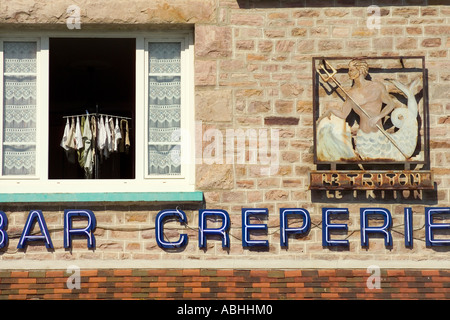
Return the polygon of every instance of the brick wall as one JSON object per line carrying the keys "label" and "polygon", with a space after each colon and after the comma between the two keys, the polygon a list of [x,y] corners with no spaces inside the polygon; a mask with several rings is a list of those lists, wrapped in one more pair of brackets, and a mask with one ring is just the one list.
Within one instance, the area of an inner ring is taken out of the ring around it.
{"label": "brick wall", "polygon": [[66,280],[73,274],[60,270],[43,270],[21,271],[1,270],[0,275],[0,299],[175,299],[218,299],[223,300],[238,299],[380,299],[450,299],[450,271],[410,270],[383,270],[380,276],[380,286],[369,290],[366,284],[368,277],[366,270],[357,269],[289,270],[256,270],[204,269],[168,269],[164,270],[146,269],[101,269],[99,270],[80,270],[80,288],[68,289]]}

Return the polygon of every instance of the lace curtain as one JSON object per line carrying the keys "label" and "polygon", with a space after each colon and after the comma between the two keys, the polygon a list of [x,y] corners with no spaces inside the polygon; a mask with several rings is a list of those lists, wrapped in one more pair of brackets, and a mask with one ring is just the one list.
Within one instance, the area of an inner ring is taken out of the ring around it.
{"label": "lace curtain", "polygon": [[36,69],[37,65],[36,60],[37,42],[4,42],[3,47],[4,59],[3,64],[4,68],[3,81],[4,86],[3,103],[3,126],[2,175],[34,175],[36,170]]}
{"label": "lace curtain", "polygon": [[177,42],[154,42],[149,44],[149,77],[148,82],[149,86],[148,135],[148,174],[153,175],[177,175],[181,173],[180,158],[180,141],[179,132],[181,121],[181,63],[180,59],[181,55],[181,44]]}

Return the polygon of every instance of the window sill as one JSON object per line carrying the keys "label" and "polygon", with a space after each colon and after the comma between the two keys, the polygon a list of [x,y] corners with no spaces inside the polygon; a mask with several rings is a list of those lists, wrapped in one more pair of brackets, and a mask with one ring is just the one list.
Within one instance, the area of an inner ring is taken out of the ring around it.
{"label": "window sill", "polygon": [[127,202],[203,202],[203,192],[199,191],[195,191],[193,192],[106,192],[72,193],[0,193],[0,203],[33,203],[72,202]]}

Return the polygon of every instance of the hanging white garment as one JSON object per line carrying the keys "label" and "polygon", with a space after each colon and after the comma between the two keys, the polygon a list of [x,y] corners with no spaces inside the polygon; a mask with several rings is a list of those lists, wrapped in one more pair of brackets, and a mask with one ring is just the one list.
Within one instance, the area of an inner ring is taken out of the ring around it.
{"label": "hanging white garment", "polygon": [[63,136],[61,142],[60,141],[60,145],[65,151],[69,150],[69,147],[67,145],[67,141],[69,133],[70,126],[68,117],[66,123],[64,130]]}
{"label": "hanging white garment", "polygon": [[83,155],[83,159],[85,174],[87,178],[91,178],[92,176],[94,163],[93,162],[92,137],[93,137],[90,123],[89,118],[88,116],[84,124],[83,133],[84,151]]}
{"label": "hanging white garment", "polygon": [[110,116],[108,123],[110,134],[110,138],[109,150],[110,152],[114,152],[115,137],[114,122],[113,118],[111,117]]}
{"label": "hanging white garment", "polygon": [[103,154],[106,160],[109,156],[109,148],[111,141],[110,132],[108,122],[108,118],[106,115],[103,127],[105,132],[105,146],[103,150]]}
{"label": "hanging white garment", "polygon": [[80,123],[80,119],[81,118],[77,117],[75,133],[75,135],[76,149],[79,150],[82,148],[83,148],[83,142]]}
{"label": "hanging white garment", "polygon": [[104,149],[105,148],[106,140],[106,133],[103,118],[101,115],[98,121],[98,125],[97,128],[98,132],[97,139],[97,146],[100,151]]}
{"label": "hanging white garment", "polygon": [[115,152],[119,151],[119,147],[120,141],[122,138],[121,131],[119,125],[118,118],[116,118],[114,132],[115,132],[114,149]]}

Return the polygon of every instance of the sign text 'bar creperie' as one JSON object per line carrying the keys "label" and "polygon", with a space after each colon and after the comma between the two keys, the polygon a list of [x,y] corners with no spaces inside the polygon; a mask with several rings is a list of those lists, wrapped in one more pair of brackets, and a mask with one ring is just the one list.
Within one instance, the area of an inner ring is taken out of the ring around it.
{"label": "sign text 'bar creperie'", "polygon": [[[221,239],[223,249],[231,247],[229,233],[231,225],[231,220],[227,211],[220,209],[203,209],[198,211],[198,246],[206,249],[208,238]],[[77,209],[64,209],[63,248],[71,248],[73,236],[87,239],[87,248],[95,249],[95,240],[94,231],[96,227],[96,219],[94,214],[91,210]],[[384,238],[386,247],[391,247],[393,243],[391,232],[393,225],[393,217],[388,209],[376,207],[370,208],[360,208],[360,225],[361,247],[369,247],[369,237],[375,234]],[[450,240],[447,235],[450,230],[450,223],[445,223],[442,219],[449,219],[450,207],[425,207],[425,241],[427,247],[440,246],[450,246]],[[288,247],[289,235],[303,236],[308,234],[311,228],[311,218],[308,210],[301,208],[280,208],[279,213],[280,222],[279,226],[280,242],[280,247]],[[323,247],[336,246],[349,246],[349,241],[338,236],[348,231],[348,225],[344,223],[335,223],[336,219],[341,220],[349,219],[350,211],[346,208],[322,208],[322,219],[321,223]],[[241,208],[242,226],[242,247],[269,247],[269,240],[252,237],[255,233],[260,235],[268,230],[268,225],[264,223],[252,223],[256,219],[261,222],[268,217],[270,211],[266,208]],[[187,227],[188,220],[185,212],[178,209],[165,209],[158,213],[155,220],[155,231],[156,241],[159,247],[166,250],[183,248],[188,245],[189,235],[181,232],[177,240],[167,239],[164,234],[164,226],[169,221],[174,221]],[[17,246],[18,249],[25,249],[30,241],[43,243],[49,250],[54,248],[42,210],[30,210]],[[403,212],[405,247],[413,247],[413,212],[411,207],[405,207]],[[8,218],[4,212],[0,210],[0,248],[6,247],[8,243]],[[74,228],[71,221],[75,218],[87,222],[84,228]],[[382,225],[374,225],[369,222],[373,219],[380,219],[384,220]],[[294,226],[289,221],[294,218],[302,221],[301,226]],[[216,222],[214,227],[207,226],[212,217]],[[33,225],[39,226],[40,233],[33,231]]]}

